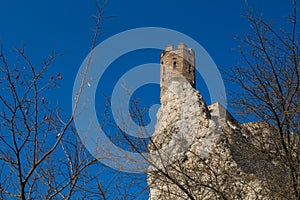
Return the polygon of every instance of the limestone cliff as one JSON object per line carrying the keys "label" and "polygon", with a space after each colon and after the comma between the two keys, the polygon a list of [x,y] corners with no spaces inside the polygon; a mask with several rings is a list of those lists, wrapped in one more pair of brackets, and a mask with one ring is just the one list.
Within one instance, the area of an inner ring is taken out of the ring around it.
{"label": "limestone cliff", "polygon": [[264,183],[255,172],[255,168],[250,161],[246,163],[241,161],[240,156],[245,154],[249,149],[243,147],[244,142],[249,139],[244,130],[227,112],[221,112],[223,108],[218,104],[211,106],[209,110],[200,93],[187,82],[177,81],[172,81],[161,98],[161,106],[157,114],[157,122],[153,136],[149,144],[150,160],[152,164],[149,168],[148,179],[148,184],[150,188],[150,200],[166,199],[263,199],[268,195],[268,191],[264,187]]}

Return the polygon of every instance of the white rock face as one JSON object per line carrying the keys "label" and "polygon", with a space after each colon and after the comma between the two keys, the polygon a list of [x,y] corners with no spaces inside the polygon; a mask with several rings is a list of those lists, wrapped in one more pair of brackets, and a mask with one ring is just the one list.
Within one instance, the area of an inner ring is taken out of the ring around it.
{"label": "white rock face", "polygon": [[199,92],[192,88],[189,83],[183,84],[174,80],[168,90],[162,98],[161,100],[162,104],[157,114],[157,123],[155,127],[155,132],[150,143],[149,148],[151,151],[151,158],[155,165],[148,170],[155,170],[155,168],[162,168],[178,160],[178,158],[182,156],[196,139],[198,137],[203,137],[209,126],[214,126],[214,123],[208,118],[209,114],[205,104]]}
{"label": "white rock face", "polygon": [[148,184],[150,188],[150,200],[169,199],[261,199],[266,195],[262,185],[263,183],[257,179],[254,174],[244,172],[239,164],[235,161],[234,154],[238,154],[234,151],[235,139],[244,137],[239,130],[239,125],[222,119],[215,118],[212,120],[208,109],[203,99],[198,91],[191,87],[189,83],[185,82],[173,81],[161,99],[161,106],[157,114],[157,122],[153,136],[149,144],[150,160],[153,165],[149,167],[148,178]]}

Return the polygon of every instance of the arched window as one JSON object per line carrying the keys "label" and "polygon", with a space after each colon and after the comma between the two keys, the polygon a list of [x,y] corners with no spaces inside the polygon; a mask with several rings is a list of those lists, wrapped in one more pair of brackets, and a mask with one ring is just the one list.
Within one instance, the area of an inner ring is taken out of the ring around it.
{"label": "arched window", "polygon": [[176,61],[174,61],[173,64],[173,69],[176,69],[177,65]]}

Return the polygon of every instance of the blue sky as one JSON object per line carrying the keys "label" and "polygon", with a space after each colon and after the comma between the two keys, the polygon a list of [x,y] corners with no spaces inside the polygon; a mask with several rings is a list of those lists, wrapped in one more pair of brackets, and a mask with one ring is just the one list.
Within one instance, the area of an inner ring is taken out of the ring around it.
{"label": "blue sky", "polygon": [[[96,11],[94,1],[74,1],[68,0],[60,1],[56,0],[36,1],[26,1],[15,0],[11,1],[2,1],[0,5],[0,40],[6,53],[9,53],[13,47],[20,47],[25,44],[28,53],[33,60],[37,65],[42,62],[53,48],[59,53],[66,54],[58,60],[53,68],[53,73],[62,72],[64,79],[58,92],[63,105],[70,108],[71,89],[78,69],[82,61],[89,52],[94,22],[92,18]],[[113,0],[109,0],[104,9],[104,14],[101,29],[101,34],[98,39],[98,43],[120,32],[130,29],[148,26],[169,28],[186,34],[194,39],[204,47],[214,60],[218,67],[225,69],[238,63],[239,57],[238,52],[233,50],[239,44],[232,38],[236,34],[242,34],[249,30],[249,26],[246,21],[240,16],[245,10],[245,0],[233,0],[225,1],[221,0],[203,1],[190,0],[180,1],[163,0],[143,1],[133,0],[129,1]],[[249,4],[254,7],[257,12],[263,12],[265,17],[271,19],[283,17],[290,6],[289,1],[275,0],[252,1],[248,0]]]}
{"label": "blue sky", "polygon": [[[6,1],[2,0],[0,6],[0,42],[3,46],[4,52],[13,64],[14,60],[13,47],[21,47],[25,44],[28,55],[37,66],[49,55],[52,49],[57,53],[65,54],[57,60],[49,71],[50,74],[62,74],[63,78],[58,89],[51,96],[64,111],[66,115],[70,114],[72,103],[72,88],[78,69],[89,52],[95,22],[92,17],[96,12],[94,0],[72,0],[58,0],[28,1],[14,0]],[[213,0],[209,1],[197,0],[174,1],[170,0],[154,0],[150,1],[136,0],[109,0],[104,8],[104,13],[99,36],[97,44],[114,35],[126,30],[142,27],[161,27],[175,30],[183,33],[191,37],[204,47],[213,59],[218,67],[225,70],[239,63],[240,55],[235,49],[240,44],[232,38],[235,34],[242,35],[250,30],[249,23],[241,16],[245,10],[245,0]],[[114,84],[120,76],[134,66],[150,62],[159,62],[159,51],[145,50],[126,55],[117,60],[114,64],[106,73],[97,92],[97,99],[103,94],[109,96]],[[290,1],[278,0],[248,0],[249,5],[255,8],[257,13],[263,12],[263,16],[269,19],[274,19],[280,22],[291,7]],[[139,90],[135,93],[146,100],[148,104],[158,103],[159,99],[158,86],[151,88],[146,86],[147,95]],[[204,97],[208,98],[202,84],[198,82],[197,88],[204,91]],[[234,89],[228,83],[227,90]],[[99,110],[100,116],[102,107],[100,102]],[[123,68],[117,68],[122,64]]]}

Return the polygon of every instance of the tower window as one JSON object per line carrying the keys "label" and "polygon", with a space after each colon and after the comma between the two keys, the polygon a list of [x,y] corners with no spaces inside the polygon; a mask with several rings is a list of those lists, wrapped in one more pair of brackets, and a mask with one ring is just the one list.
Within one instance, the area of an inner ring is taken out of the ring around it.
{"label": "tower window", "polygon": [[161,62],[162,66],[164,63],[162,60]]}
{"label": "tower window", "polygon": [[176,61],[174,61],[173,64],[173,69],[176,69],[177,65]]}

